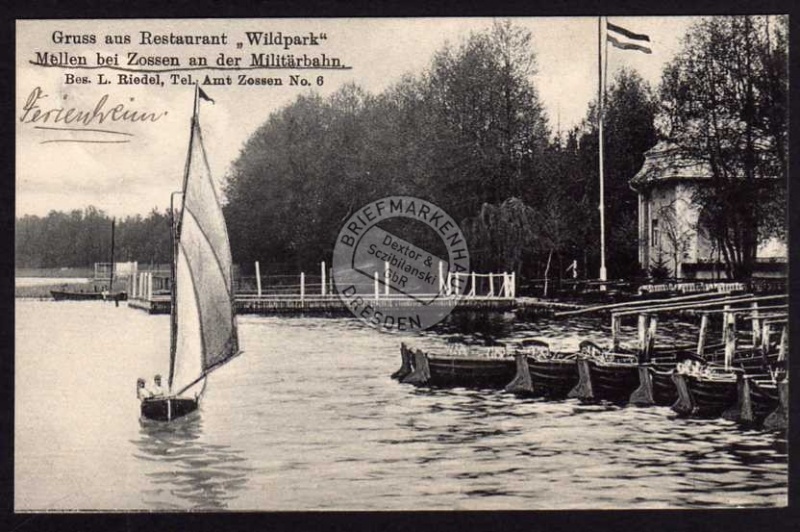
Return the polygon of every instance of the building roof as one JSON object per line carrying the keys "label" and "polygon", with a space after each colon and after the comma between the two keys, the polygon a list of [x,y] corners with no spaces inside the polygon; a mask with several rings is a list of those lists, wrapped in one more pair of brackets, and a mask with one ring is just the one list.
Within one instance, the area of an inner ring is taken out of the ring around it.
{"label": "building roof", "polygon": [[661,141],[645,153],[645,160],[641,169],[629,182],[632,188],[643,188],[659,182],[682,180],[700,180],[709,179],[712,174],[709,164],[705,161],[692,156],[678,146],[667,141]]}

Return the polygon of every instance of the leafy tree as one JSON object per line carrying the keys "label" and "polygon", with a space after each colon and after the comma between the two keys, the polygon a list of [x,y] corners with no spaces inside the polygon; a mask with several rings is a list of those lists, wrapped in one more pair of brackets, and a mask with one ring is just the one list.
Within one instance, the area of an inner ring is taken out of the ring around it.
{"label": "leafy tree", "polygon": [[772,235],[785,237],[785,193],[787,172],[788,18],[780,16],[736,16],[704,19],[691,28],[684,41],[682,50],[664,70],[660,92],[663,103],[662,123],[665,135],[692,156],[708,164],[711,174],[708,184],[697,188],[694,199],[703,209],[709,232],[717,242],[730,276],[747,279],[752,273],[759,239]]}
{"label": "leafy tree", "polygon": [[457,47],[446,47],[435,55],[428,70],[418,76],[408,76],[379,96],[368,94],[355,85],[347,85],[329,97],[302,96],[270,117],[248,140],[228,177],[226,214],[235,258],[244,263],[271,258],[264,270],[293,272],[316,267],[318,262],[331,254],[338,229],[350,214],[367,202],[391,194],[419,196],[437,204],[457,220],[477,215],[484,203],[498,204],[512,196],[529,197],[544,168],[549,136],[546,119],[530,79],[536,64],[530,49],[530,34],[507,22],[499,22],[489,30],[471,35]]}
{"label": "leafy tree", "polygon": [[[82,210],[76,209],[68,213],[53,210],[44,217],[27,215],[17,219],[15,234],[16,267],[27,268],[91,267],[96,262],[108,262],[111,244],[111,218],[93,205]],[[146,219],[139,215],[119,220],[116,225],[115,260],[157,263],[167,263],[172,259],[169,212],[160,213],[154,208]]]}

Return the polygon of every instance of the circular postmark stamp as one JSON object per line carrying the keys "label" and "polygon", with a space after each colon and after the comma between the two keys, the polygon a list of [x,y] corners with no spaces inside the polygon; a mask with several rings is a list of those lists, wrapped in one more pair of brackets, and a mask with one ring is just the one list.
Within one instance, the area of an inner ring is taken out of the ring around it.
{"label": "circular postmark stamp", "polygon": [[453,218],[437,206],[425,200],[407,196],[392,196],[373,201],[357,210],[347,219],[339,232],[333,252],[332,277],[339,295],[345,305],[355,316],[371,326],[386,331],[421,331],[438,323],[451,313],[466,288],[469,271],[469,255],[465,236]]}

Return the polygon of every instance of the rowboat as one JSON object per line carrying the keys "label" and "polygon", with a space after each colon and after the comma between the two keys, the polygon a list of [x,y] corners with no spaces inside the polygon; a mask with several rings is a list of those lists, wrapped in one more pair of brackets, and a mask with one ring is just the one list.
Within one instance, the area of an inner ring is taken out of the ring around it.
{"label": "rowboat", "polygon": [[[412,349],[401,343],[401,355],[404,365],[393,375],[403,383],[439,387],[459,387],[493,389],[501,389],[513,379],[515,372],[515,360],[508,353],[504,344],[498,343],[491,345],[480,345],[465,343],[460,340],[450,341],[445,352],[424,352],[419,349]],[[410,368],[411,372],[405,372]]]}
{"label": "rowboat", "polygon": [[684,365],[679,365],[673,373],[673,379],[678,391],[679,397],[672,407],[675,412],[683,416],[708,417],[717,417],[737,403],[737,375],[743,373],[740,369],[725,368],[709,364],[703,364],[693,361],[689,361]]}
{"label": "rowboat", "polygon": [[591,402],[603,400],[616,403],[624,403],[636,389],[639,383],[637,355],[631,353],[617,352],[604,350],[590,340],[580,342],[577,363],[579,380],[575,387],[569,392],[568,397],[577,398],[584,402]]}
{"label": "rowboat", "polygon": [[506,391],[520,395],[540,396],[556,399],[565,398],[569,392],[578,383],[577,357],[576,353],[568,353],[551,351],[548,343],[540,340],[529,339],[523,341],[516,347],[515,352],[516,373],[513,380],[505,386]]}

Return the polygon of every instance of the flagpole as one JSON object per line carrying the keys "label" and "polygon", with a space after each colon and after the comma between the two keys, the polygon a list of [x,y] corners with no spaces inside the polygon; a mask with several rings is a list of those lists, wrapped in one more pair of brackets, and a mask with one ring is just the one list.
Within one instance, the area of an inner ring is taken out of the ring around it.
{"label": "flagpole", "polygon": [[199,86],[197,82],[195,84],[194,98],[193,111],[192,119],[193,123],[197,121],[198,117],[199,105]]}
{"label": "flagpole", "polygon": [[[603,124],[604,104],[603,106],[604,84],[602,53],[604,43],[602,27],[602,17],[598,17],[598,133],[599,155],[599,187],[600,199],[599,203],[600,221],[600,251],[601,259],[599,275],[601,281],[607,281],[605,238],[604,195],[604,147]],[[601,291],[605,290],[605,285],[600,286]]]}

